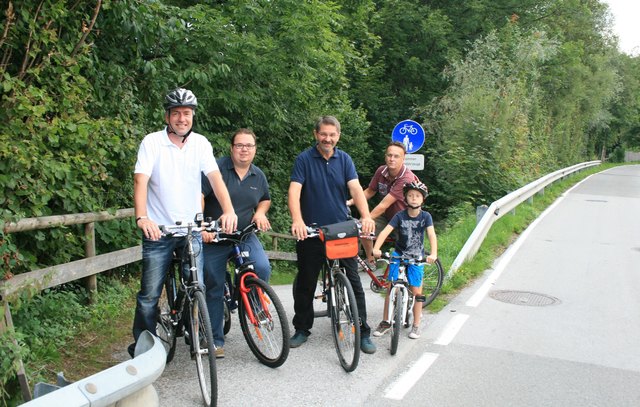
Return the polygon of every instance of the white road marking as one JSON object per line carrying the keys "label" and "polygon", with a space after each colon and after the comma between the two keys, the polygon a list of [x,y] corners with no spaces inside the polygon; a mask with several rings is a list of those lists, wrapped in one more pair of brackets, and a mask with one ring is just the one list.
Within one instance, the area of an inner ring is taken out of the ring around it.
{"label": "white road marking", "polygon": [[445,327],[440,335],[434,343],[434,344],[446,346],[452,341],[463,325],[469,317],[469,315],[463,314],[458,314],[450,320]]}
{"label": "white road marking", "polygon": [[389,399],[400,400],[404,397],[424,374],[438,357],[438,354],[426,352],[419,359],[414,362],[412,366],[389,386],[386,391],[384,397]]}

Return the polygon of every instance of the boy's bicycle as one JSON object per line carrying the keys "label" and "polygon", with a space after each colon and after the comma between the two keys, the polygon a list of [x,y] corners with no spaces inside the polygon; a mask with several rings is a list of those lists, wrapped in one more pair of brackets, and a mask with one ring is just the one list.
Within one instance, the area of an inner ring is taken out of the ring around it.
{"label": "boy's bicycle", "polygon": [[416,301],[421,302],[425,302],[425,295],[414,296],[409,287],[406,270],[409,265],[429,265],[425,261],[406,256],[390,256],[392,261],[399,261],[399,267],[397,279],[391,283],[392,285],[389,292],[389,305],[387,310],[387,314],[384,319],[391,322],[390,332],[391,341],[390,350],[391,355],[395,355],[397,351],[401,327],[407,328],[411,326],[413,317],[413,306]]}
{"label": "boy's bicycle", "polygon": [[252,223],[241,231],[237,231],[231,234],[226,234],[217,229],[215,242],[227,241],[233,243],[233,259],[235,266],[234,275],[231,279],[233,284],[228,284],[229,290],[225,290],[224,307],[224,333],[229,332],[231,320],[229,304],[237,304],[240,323],[242,332],[249,347],[258,360],[265,365],[273,368],[281,366],[287,359],[290,347],[289,340],[290,335],[288,321],[283,305],[272,287],[258,277],[254,271],[253,262],[247,261],[248,253],[242,250],[243,241],[251,234],[258,230],[256,223]]}
{"label": "boy's bicycle", "polygon": [[[163,235],[186,240],[185,248],[183,253],[174,253],[174,261],[167,271],[162,292],[158,306],[157,334],[165,346],[167,353],[167,364],[174,358],[176,344],[176,337],[184,335],[190,343],[191,356],[196,362],[197,372],[205,406],[215,406],[217,402],[217,378],[215,354],[213,350],[213,336],[204,293],[198,279],[196,260],[197,254],[193,244],[194,234],[208,229],[208,224],[201,221],[201,213],[194,223],[159,226]],[[188,266],[188,271],[185,276],[184,266]]]}
{"label": "boy's bicycle", "polygon": [[[444,278],[444,270],[439,258],[433,264],[424,263],[424,272],[422,290],[426,300],[422,303],[423,308],[429,305],[437,296],[441,290]],[[375,269],[367,262],[363,260],[359,255],[356,259],[358,263],[371,279],[370,287],[373,292],[378,293],[386,293],[391,285],[387,279],[389,271],[389,261],[386,259],[378,259],[383,265],[383,267]],[[371,236],[361,234],[359,238],[368,239],[372,239]],[[380,275],[380,269],[384,271]]]}
{"label": "boy's bicycle", "polygon": [[358,365],[360,353],[360,320],[354,291],[344,269],[340,266],[339,259],[354,257],[358,249],[358,236],[356,222],[343,222],[342,224],[352,223],[356,230],[355,234],[341,236],[342,232],[334,232],[331,225],[319,228],[313,226],[307,227],[307,238],[319,238],[324,242],[326,251],[326,260],[322,267],[322,291],[316,298],[327,304],[327,313],[317,313],[316,315],[330,316],[335,347],[341,365],[346,372],[354,371]]}

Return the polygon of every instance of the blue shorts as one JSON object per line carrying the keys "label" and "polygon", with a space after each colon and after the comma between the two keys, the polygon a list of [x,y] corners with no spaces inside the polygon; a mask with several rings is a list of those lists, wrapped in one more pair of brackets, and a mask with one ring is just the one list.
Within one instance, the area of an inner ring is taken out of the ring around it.
{"label": "blue shorts", "polygon": [[[424,265],[409,264],[406,268],[406,273],[408,282],[410,286],[415,287],[421,287],[423,279],[424,271]],[[399,260],[391,260],[389,266],[389,274],[387,279],[392,282],[397,279],[399,267]],[[393,255],[398,255],[398,253],[394,252]]]}

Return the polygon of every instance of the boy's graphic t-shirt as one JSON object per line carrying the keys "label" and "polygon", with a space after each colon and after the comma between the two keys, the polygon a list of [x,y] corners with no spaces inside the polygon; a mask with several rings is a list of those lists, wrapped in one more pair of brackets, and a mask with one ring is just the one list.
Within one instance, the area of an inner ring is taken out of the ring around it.
{"label": "boy's graphic t-shirt", "polygon": [[417,217],[413,218],[409,216],[407,210],[403,210],[396,214],[389,223],[394,229],[398,231],[398,238],[395,244],[395,249],[398,253],[414,257],[424,257],[424,239],[425,231],[428,227],[433,225],[432,215],[425,211],[421,211]]}

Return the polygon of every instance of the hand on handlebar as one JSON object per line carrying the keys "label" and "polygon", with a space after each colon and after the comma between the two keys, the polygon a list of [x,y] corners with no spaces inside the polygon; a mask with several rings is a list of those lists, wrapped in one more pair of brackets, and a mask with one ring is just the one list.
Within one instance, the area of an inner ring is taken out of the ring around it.
{"label": "hand on handlebar", "polygon": [[307,228],[305,224],[302,220],[298,221],[295,221],[292,223],[291,230],[292,235],[298,240],[303,240],[307,238]]}
{"label": "hand on handlebar", "polygon": [[204,243],[211,243],[215,241],[216,237],[216,233],[214,232],[202,231],[201,233],[202,239]]}
{"label": "hand on handlebar", "polygon": [[161,231],[156,223],[150,219],[146,218],[138,220],[137,225],[142,231],[145,238],[156,241],[160,239],[162,235]]}
{"label": "hand on handlebar", "polygon": [[363,218],[360,219],[361,228],[362,232],[366,234],[370,234],[375,233],[375,221],[370,217]]}
{"label": "hand on handlebar", "polygon": [[432,264],[437,260],[437,256],[430,254],[429,254],[426,259],[427,263]]}
{"label": "hand on handlebar", "polygon": [[270,223],[268,219],[265,215],[257,215],[257,214],[253,216],[252,222],[256,224],[258,230],[262,231],[266,231],[271,229]]}
{"label": "hand on handlebar", "polygon": [[224,233],[228,233],[229,234],[236,230],[237,226],[237,222],[238,220],[237,215],[233,212],[229,213],[223,213],[220,217],[218,221],[219,225]]}

